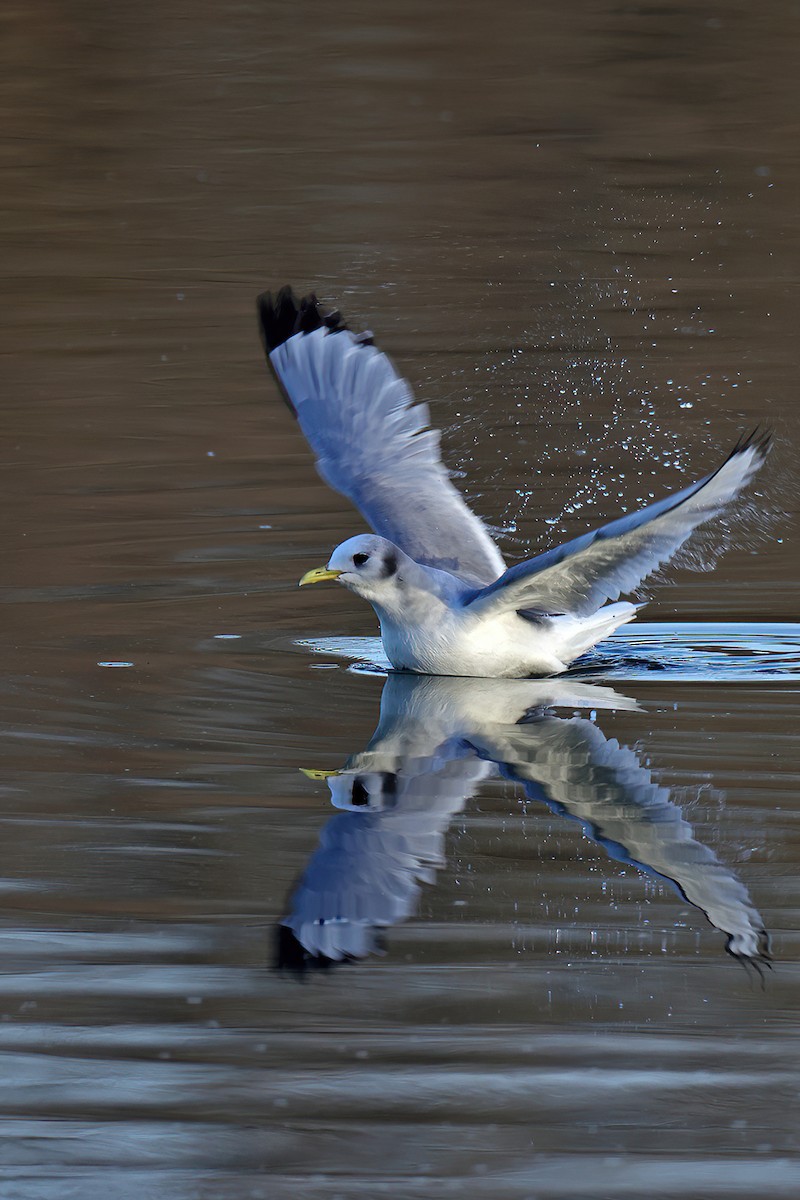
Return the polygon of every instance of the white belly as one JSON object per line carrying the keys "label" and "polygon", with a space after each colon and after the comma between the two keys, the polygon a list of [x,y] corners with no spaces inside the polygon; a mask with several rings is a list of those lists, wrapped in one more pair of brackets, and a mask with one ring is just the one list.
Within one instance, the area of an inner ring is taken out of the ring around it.
{"label": "white belly", "polygon": [[557,656],[559,639],[552,624],[534,624],[512,613],[504,613],[490,620],[473,621],[455,613],[444,616],[442,620],[423,626],[401,626],[384,618],[381,623],[382,640],[387,656],[396,669],[428,674],[482,677],[518,677],[559,674],[568,665]]}

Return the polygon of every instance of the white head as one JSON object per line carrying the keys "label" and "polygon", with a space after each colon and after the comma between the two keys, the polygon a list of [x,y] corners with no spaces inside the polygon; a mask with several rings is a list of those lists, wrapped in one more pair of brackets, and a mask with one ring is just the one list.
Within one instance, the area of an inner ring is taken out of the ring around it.
{"label": "white head", "polygon": [[358,535],[341,544],[333,551],[326,568],[316,568],[306,573],[300,581],[300,586],[330,580],[335,580],[366,600],[379,604],[389,600],[396,591],[399,580],[398,574],[404,566],[412,562],[393,543],[376,535]]}

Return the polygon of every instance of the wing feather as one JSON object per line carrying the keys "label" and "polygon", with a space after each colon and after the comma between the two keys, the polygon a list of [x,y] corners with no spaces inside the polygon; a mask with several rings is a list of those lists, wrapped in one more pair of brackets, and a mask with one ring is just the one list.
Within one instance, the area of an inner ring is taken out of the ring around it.
{"label": "wing feather", "polygon": [[506,568],[499,551],[482,523],[453,485],[440,456],[438,431],[428,429],[429,411],[425,404],[414,404],[410,386],[397,375],[388,357],[372,346],[371,335],[355,336],[342,325],[337,313],[326,314],[312,295],[298,302],[289,289],[283,289],[274,300],[268,293],[258,298],[259,316],[267,358],[317,459],[318,470],[326,483],[351,501],[378,535],[388,538],[419,563],[452,572],[476,586],[494,581]]}
{"label": "wing feather", "polygon": [[512,730],[495,729],[493,741],[478,744],[479,752],[497,762],[504,777],[523,783],[530,798],[544,801],[548,806],[581,823],[588,836],[604,847],[611,857],[672,882],[683,896],[704,913],[713,926],[727,934],[729,953],[756,963],[769,961],[768,940],[762,920],[741,880],[717,859],[713,851],[697,839],[667,789],[657,784],[632,750],[605,736],[597,726],[584,718],[556,718],[547,715],[531,730],[523,724]]}
{"label": "wing feather", "polygon": [[525,562],[515,565],[493,584],[467,597],[466,602],[475,612],[531,609],[545,613],[568,613],[577,616],[590,616],[605,603],[636,589],[649,575],[670,560],[696,528],[715,517],[751,480],[767,456],[770,440],[769,435],[756,432],[737,446],[722,466],[715,472],[678,493]]}

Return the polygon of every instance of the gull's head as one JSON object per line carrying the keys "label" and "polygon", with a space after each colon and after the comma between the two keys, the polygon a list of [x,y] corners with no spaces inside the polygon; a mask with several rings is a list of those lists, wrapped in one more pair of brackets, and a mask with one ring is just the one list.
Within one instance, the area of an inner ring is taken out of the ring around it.
{"label": "gull's head", "polygon": [[396,773],[379,771],[354,773],[349,771],[339,773],[327,780],[332,803],[337,808],[350,811],[373,812],[380,812],[393,809],[397,803],[398,779]]}
{"label": "gull's head", "polygon": [[333,552],[326,567],[316,568],[306,573],[299,582],[300,587],[308,584],[334,580],[366,599],[380,603],[396,587],[398,570],[401,560],[401,552],[391,542],[376,535],[359,535],[340,544]]}

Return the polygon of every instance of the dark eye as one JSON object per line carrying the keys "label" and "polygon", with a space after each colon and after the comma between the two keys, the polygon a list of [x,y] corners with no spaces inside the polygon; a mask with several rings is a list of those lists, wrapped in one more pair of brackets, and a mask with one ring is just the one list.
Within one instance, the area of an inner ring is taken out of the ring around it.
{"label": "dark eye", "polygon": [[356,567],[360,567],[364,565],[369,559],[369,555],[365,553],[356,553],[353,557],[353,562]]}

